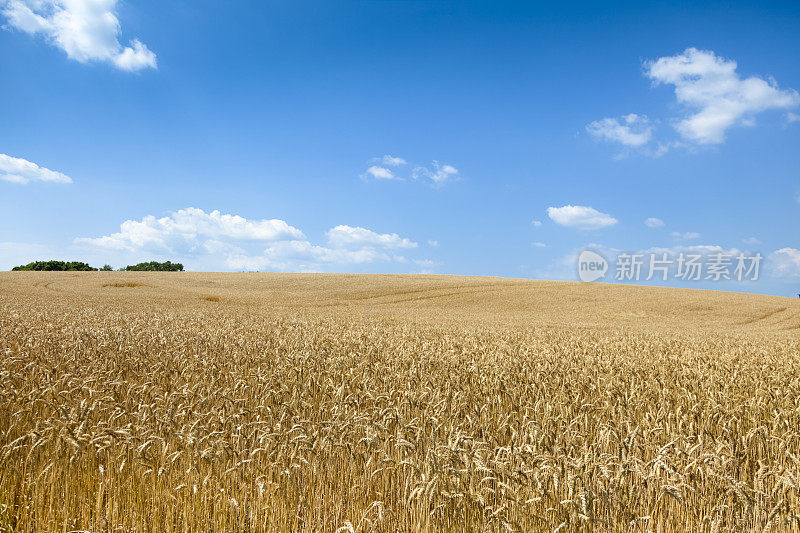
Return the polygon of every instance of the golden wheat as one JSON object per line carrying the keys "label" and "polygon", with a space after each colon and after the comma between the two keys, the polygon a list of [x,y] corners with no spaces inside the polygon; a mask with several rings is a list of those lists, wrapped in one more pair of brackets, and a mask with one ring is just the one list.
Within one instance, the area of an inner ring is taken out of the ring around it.
{"label": "golden wheat", "polygon": [[0,531],[681,531],[800,530],[800,306],[790,299],[676,290],[491,279],[400,276],[284,276],[260,274],[6,273],[0,275]]}

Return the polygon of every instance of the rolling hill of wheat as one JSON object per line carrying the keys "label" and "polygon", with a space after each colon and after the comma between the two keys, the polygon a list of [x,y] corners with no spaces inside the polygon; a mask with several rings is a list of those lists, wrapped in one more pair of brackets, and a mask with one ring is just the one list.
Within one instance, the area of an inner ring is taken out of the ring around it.
{"label": "rolling hill of wheat", "polygon": [[706,531],[751,530],[800,531],[800,300],[754,295],[644,287],[453,276],[377,275],[154,273],[20,273],[0,273],[0,531]]}

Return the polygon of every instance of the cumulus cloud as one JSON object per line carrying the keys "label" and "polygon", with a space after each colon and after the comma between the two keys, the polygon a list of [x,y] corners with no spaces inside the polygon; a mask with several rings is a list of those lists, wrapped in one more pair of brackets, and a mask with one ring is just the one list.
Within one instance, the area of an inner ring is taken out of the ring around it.
{"label": "cumulus cloud", "polygon": [[404,158],[388,155],[373,158],[368,162],[372,163],[360,177],[365,180],[371,179],[382,180],[403,180],[410,177],[415,180],[426,181],[434,185],[440,186],[458,177],[459,171],[454,166],[447,164],[442,164],[437,161],[433,161],[431,167],[420,166],[416,166],[411,170],[410,175],[406,173],[402,173],[398,175],[401,167],[408,164]]}
{"label": "cumulus cloud", "polygon": [[786,247],[771,253],[768,257],[768,263],[773,276],[781,278],[800,278],[800,250],[792,248]]}
{"label": "cumulus cloud", "polygon": [[724,142],[726,130],[737,125],[752,125],[756,114],[771,109],[789,109],[800,105],[800,95],[794,90],[781,90],[773,79],[766,80],[756,76],[743,78],[738,74],[736,61],[717,56],[714,52],[688,48],[682,54],[660,58],[645,63],[645,75],[655,83],[672,85],[678,102],[689,110],[689,114],[677,122],[676,129],[684,139],[701,144],[718,144]]}
{"label": "cumulus cloud", "polygon": [[0,154],[0,180],[20,184],[26,184],[32,181],[38,181],[56,183],[72,183],[72,179],[68,176],[62,173],[45,168],[24,159],[12,157],[4,154]]}
{"label": "cumulus cloud", "polygon": [[736,126],[753,126],[758,114],[770,110],[784,110],[789,123],[799,120],[800,116],[790,110],[800,105],[800,94],[792,89],[780,89],[775,79],[756,76],[744,77],[737,72],[738,66],[736,61],[717,56],[714,52],[688,48],[683,53],[647,61],[643,65],[644,75],[656,85],[669,85],[673,87],[676,100],[685,110],[684,115],[673,120],[678,138],[656,140],[654,134],[655,128],[646,116],[633,113],[617,118],[606,118],[590,123],[585,129],[597,139],[618,143],[628,149],[616,158],[626,157],[632,151],[658,158],[674,148],[719,144],[724,142],[727,130]]}
{"label": "cumulus cloud", "polygon": [[396,176],[394,172],[389,167],[399,167],[406,164],[406,161],[402,158],[389,155],[383,155],[385,156],[372,158],[369,162],[378,163],[367,168],[365,172],[361,176],[362,179],[392,180],[402,180],[403,178]]}
{"label": "cumulus cloud", "polygon": [[432,168],[418,166],[413,169],[412,174],[413,179],[418,180],[428,180],[437,185],[441,185],[448,181],[450,181],[458,176],[459,172],[456,168],[448,164],[441,164],[437,161],[433,161],[433,164]]}
{"label": "cumulus cloud", "polygon": [[387,168],[374,165],[369,167],[363,177],[371,177],[375,179],[397,179],[391,170]]}
{"label": "cumulus cloud", "polygon": [[396,167],[401,166],[407,164],[406,160],[402,158],[398,157],[394,157],[390,155],[385,155],[380,158],[373,159],[373,162],[379,162],[384,165]]}
{"label": "cumulus cloud", "polygon": [[750,237],[743,239],[742,242],[749,245],[758,245],[762,243],[760,240],[755,237]]}
{"label": "cumulus cloud", "polygon": [[567,205],[560,207],[548,207],[547,212],[548,216],[556,223],[563,226],[586,230],[593,230],[600,229],[612,226],[618,223],[618,220],[610,215],[599,211],[591,207],[585,206],[579,206]]}
{"label": "cumulus cloud", "polygon": [[542,226],[542,222],[538,220],[533,220],[531,223],[533,227],[537,227],[537,228]]}
{"label": "cumulus cloud", "polygon": [[173,213],[169,216],[159,218],[149,215],[140,220],[127,220],[121,224],[120,232],[97,238],[78,238],[75,243],[91,245],[114,250],[166,252],[164,253],[181,253],[193,251],[204,246],[216,246],[223,241],[269,241],[283,239],[303,239],[304,235],[301,231],[282,220],[275,219],[249,220],[237,215],[223,214],[216,210],[209,213],[197,208],[190,207]]}
{"label": "cumulus cloud", "polygon": [[658,218],[652,217],[650,217],[645,220],[644,224],[648,227],[653,228],[657,228],[664,227],[665,225],[664,221]]}
{"label": "cumulus cloud", "polygon": [[530,244],[534,247],[541,248],[548,246],[544,243],[540,242],[533,242]]}
{"label": "cumulus cloud", "polygon": [[156,55],[137,39],[132,40],[128,46],[123,46],[119,40],[121,29],[116,13],[117,0],[0,0],[0,12],[7,20],[8,26],[32,35],[41,35],[53,45],[62,49],[68,57],[81,63],[98,62],[106,62],[122,70],[131,71],[157,67]]}
{"label": "cumulus cloud", "polygon": [[397,248],[415,248],[417,244],[393,234],[379,234],[363,228],[355,228],[347,226],[337,226],[327,232],[328,246],[316,245],[306,240],[279,241],[268,245],[261,254],[231,253],[225,259],[227,267],[237,270],[267,270],[313,272],[322,272],[332,267],[345,268],[350,265],[361,265],[375,263],[393,263],[406,264],[410,262],[407,258],[392,251]]}
{"label": "cumulus cloud", "polygon": [[142,43],[137,38],[130,42],[131,47],[124,47],[121,52],[114,56],[113,61],[116,66],[121,70],[134,71],[146,68],[157,68],[156,60],[156,56]]}
{"label": "cumulus cloud", "polygon": [[295,241],[281,241],[271,244],[260,254],[232,253],[225,258],[226,267],[236,270],[266,270],[312,272],[323,272],[326,266],[333,265],[343,266],[357,264],[373,263],[378,261],[389,262],[394,259],[403,262],[401,258],[394,258],[380,249],[368,248],[347,250],[331,248],[312,244],[308,241],[293,240]]}
{"label": "cumulus cloud", "polygon": [[646,116],[632,113],[618,118],[606,118],[596,121],[590,123],[586,128],[589,133],[596,138],[607,141],[614,142],[630,147],[639,147],[648,143],[652,138],[652,126],[649,120]]}
{"label": "cumulus cloud", "polygon": [[352,249],[357,248],[372,247],[376,247],[388,249],[403,248],[415,248],[419,245],[406,238],[402,238],[395,233],[387,234],[380,234],[361,227],[355,227],[344,225],[339,225],[329,230],[326,234],[329,244],[336,248]]}
{"label": "cumulus cloud", "polygon": [[160,218],[147,216],[140,220],[128,220],[122,223],[119,232],[95,238],[76,238],[75,243],[81,246],[141,260],[154,256],[176,259],[191,265],[200,265],[206,269],[237,270],[265,270],[315,272],[381,262],[390,264],[415,265],[417,260],[410,260],[397,252],[417,248],[418,244],[395,233],[380,233],[361,227],[343,225],[335,226],[326,232],[327,242],[323,245],[311,243],[300,230],[279,219],[250,219],[217,211],[207,213],[200,209],[190,207]]}

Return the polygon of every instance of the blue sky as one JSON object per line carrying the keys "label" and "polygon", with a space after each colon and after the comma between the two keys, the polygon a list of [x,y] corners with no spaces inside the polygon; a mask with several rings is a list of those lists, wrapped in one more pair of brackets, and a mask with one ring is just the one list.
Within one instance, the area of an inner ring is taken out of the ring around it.
{"label": "blue sky", "polygon": [[0,270],[35,259],[64,258],[118,266],[149,259],[173,259],[195,270],[374,272],[422,272],[578,280],[576,259],[581,249],[593,249],[611,262],[605,281],[613,281],[617,254],[665,254],[761,255],[759,280],[643,280],[639,282],[796,296],[800,289],[800,62],[800,5],[793,3],[622,3],[609,10],[594,3],[524,6],[517,2],[248,2],[69,0],[0,0]]}

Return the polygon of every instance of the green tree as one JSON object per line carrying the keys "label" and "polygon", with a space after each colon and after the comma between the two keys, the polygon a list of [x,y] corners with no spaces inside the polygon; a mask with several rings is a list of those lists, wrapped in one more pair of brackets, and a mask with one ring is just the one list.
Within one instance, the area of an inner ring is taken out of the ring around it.
{"label": "green tree", "polygon": [[126,271],[157,271],[161,272],[176,271],[183,271],[185,267],[180,263],[174,263],[167,261],[162,263],[154,261],[144,262],[134,265],[130,265],[125,268]]}
{"label": "green tree", "polygon": [[97,269],[90,266],[86,263],[73,261],[74,262],[67,262],[55,260],[50,260],[48,261],[40,261],[32,262],[26,265],[17,266],[11,269],[14,271],[96,271]]}

